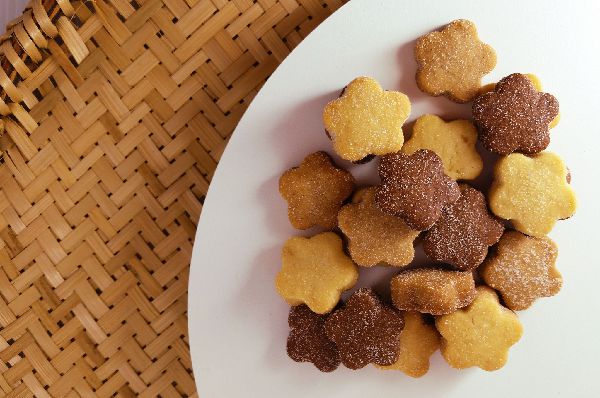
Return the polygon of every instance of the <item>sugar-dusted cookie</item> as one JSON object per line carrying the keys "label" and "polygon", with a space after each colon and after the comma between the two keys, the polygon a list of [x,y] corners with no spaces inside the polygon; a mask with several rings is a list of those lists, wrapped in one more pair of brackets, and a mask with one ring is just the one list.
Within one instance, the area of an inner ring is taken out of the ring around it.
{"label": "sugar-dusted cookie", "polygon": [[480,265],[487,255],[489,247],[498,242],[504,230],[503,224],[488,211],[486,199],[482,193],[466,184],[460,184],[461,197],[456,201],[448,205],[443,209],[441,217],[426,234],[423,241],[423,248],[428,257],[433,260],[450,264],[456,268],[463,271],[471,270]]}
{"label": "sugar-dusted cookie", "polygon": [[404,266],[410,263],[414,256],[413,242],[419,234],[419,231],[413,230],[400,218],[383,213],[375,204],[375,187],[369,187],[356,196],[351,204],[345,205],[340,211],[338,217],[338,224],[341,230],[348,238],[348,249],[354,262],[361,266],[370,267],[382,263],[393,266]]}
{"label": "sugar-dusted cookie", "polygon": [[305,305],[291,307],[289,314],[288,323],[290,327],[290,332],[287,341],[287,352],[289,357],[297,362],[311,362],[316,367],[323,372],[332,372],[340,365],[340,357],[337,348],[334,343],[327,338],[324,327],[326,316],[317,314],[313,312]]}
{"label": "sugar-dusted cookie", "polygon": [[426,374],[429,369],[429,359],[434,352],[440,347],[439,335],[434,326],[425,322],[422,315],[417,312],[403,312],[405,326],[400,335],[400,347],[398,360],[392,365],[386,366],[374,365],[383,370],[398,370],[414,378],[418,378]]}
{"label": "sugar-dusted cookie", "polygon": [[442,355],[452,367],[460,369],[477,366],[484,370],[489,371],[497,370],[504,366],[508,358],[508,349],[519,340],[522,334],[522,326],[516,314],[501,305],[495,292],[488,287],[480,286],[477,290],[477,298],[467,307],[450,314],[444,315],[436,318],[436,327],[442,336],[441,349]]}
{"label": "sugar-dusted cookie", "polygon": [[551,231],[557,220],[568,218],[572,216],[576,209],[576,197],[574,192],[567,181],[568,171],[565,165],[558,155],[548,152],[543,152],[536,155],[528,156],[516,153],[507,156],[499,160],[495,167],[493,183],[489,193],[489,199],[490,207],[494,214],[504,219],[510,220],[516,229],[528,235],[537,237],[546,235]]}
{"label": "sugar-dusted cookie", "polygon": [[556,259],[558,254],[558,249],[555,243],[547,237],[537,238],[527,236],[515,231],[507,231],[502,237],[497,247],[495,255],[487,259],[482,266],[480,273],[487,285],[499,291],[507,307],[513,310],[523,310],[529,308],[537,298],[553,296],[558,293],[562,284],[562,278],[555,266]]}
{"label": "sugar-dusted cookie", "polygon": [[437,315],[448,314],[471,303],[476,294],[473,276],[471,272],[450,271],[438,269],[424,268],[426,269],[415,269],[402,272],[391,279],[390,286],[392,302],[397,309],[405,311],[415,311]]}
{"label": "sugar-dusted cookie", "polygon": [[340,97],[327,104],[323,112],[323,120],[326,132],[332,140],[334,149],[341,158],[355,162],[361,161],[371,155],[382,155],[399,151],[404,141],[402,126],[410,114],[411,107],[409,99],[405,94],[395,91],[384,91],[375,79],[367,77],[358,77],[347,85]]}
{"label": "sugar-dusted cookie", "polygon": [[479,138],[486,149],[501,155],[509,154],[516,151],[531,154],[537,153],[545,149],[550,144],[549,125],[559,113],[559,104],[555,97],[547,93],[538,92],[528,77],[522,74],[514,73],[500,80],[492,91],[477,97],[473,103],[472,109],[473,117],[479,131]]}
{"label": "sugar-dusted cookie", "polygon": [[279,180],[279,190],[281,195],[288,203],[288,216],[291,223],[296,229],[307,229],[317,225],[327,229],[333,229],[337,223],[337,214],[343,203],[351,194],[354,186],[354,179],[350,173],[336,166],[326,152],[316,152],[307,156],[300,166],[292,168],[284,173]]}
{"label": "sugar-dusted cookie", "polygon": [[[536,90],[539,92],[543,92],[543,86],[541,81],[536,75],[529,73],[524,74],[531,82]],[[481,87],[480,91],[480,95],[493,91],[496,87],[496,83],[490,83]],[[557,126],[560,120],[560,112],[552,121],[549,125],[550,130],[551,129]]]}
{"label": "sugar-dusted cookie", "polygon": [[332,232],[325,232],[309,238],[295,237],[288,239],[282,250],[282,267],[276,278],[276,288],[280,295],[292,306],[305,304],[314,312],[321,314],[328,313],[335,307],[339,300],[342,292],[354,286],[358,278],[358,271],[356,266],[344,252],[341,238]]}
{"label": "sugar-dusted cookie", "polygon": [[412,228],[416,230],[428,230],[440,217],[443,207],[459,198],[460,192],[457,183],[445,174],[442,161],[439,156],[432,151],[424,149],[409,155],[398,153],[382,156],[378,170],[382,183],[377,189],[375,197],[376,204],[383,212],[400,217]]}
{"label": "sugar-dusted cookie", "polygon": [[404,322],[400,313],[394,309],[382,303],[376,294],[371,289],[361,288],[352,295],[344,306],[330,315],[325,324],[326,336],[335,343],[340,353],[342,364],[351,369],[359,369],[370,363],[381,365],[391,365],[398,360],[400,343],[399,336],[404,326]]}
{"label": "sugar-dusted cookie", "polygon": [[480,41],[474,22],[462,19],[453,21],[439,31],[432,32],[421,37],[417,40],[415,48],[415,56],[418,67],[416,77],[417,84],[422,91],[434,96],[445,95],[453,101],[462,103],[471,101],[479,92],[482,77],[492,71],[496,64],[496,54],[492,47]]}
{"label": "sugar-dusted cookie", "polygon": [[468,120],[455,120],[447,122],[438,116],[429,114],[419,117],[414,124],[412,135],[402,148],[402,153],[411,154],[420,149],[428,149],[434,151],[441,159],[443,163],[445,174],[456,180],[473,179],[479,175],[483,168],[483,162],[475,147],[477,139],[477,131],[474,125]]}
{"label": "sugar-dusted cookie", "polygon": [[[534,87],[538,92],[542,92],[543,91],[543,87],[540,79],[535,75],[531,73],[522,74],[525,76],[529,79]],[[490,83],[485,85],[480,88],[479,95],[482,95],[493,91],[496,87],[497,83]]]}

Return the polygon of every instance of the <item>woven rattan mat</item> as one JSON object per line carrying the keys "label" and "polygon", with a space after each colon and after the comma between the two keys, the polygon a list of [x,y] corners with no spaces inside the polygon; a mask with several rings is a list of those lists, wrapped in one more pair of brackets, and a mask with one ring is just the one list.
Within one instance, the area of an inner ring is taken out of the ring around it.
{"label": "woven rattan mat", "polygon": [[342,4],[342,0],[33,0],[21,17],[8,26],[0,45],[0,149],[3,158],[0,172],[0,397],[196,396],[187,335],[187,288],[190,258],[197,222],[212,174],[235,125],[266,78],[302,38]]}

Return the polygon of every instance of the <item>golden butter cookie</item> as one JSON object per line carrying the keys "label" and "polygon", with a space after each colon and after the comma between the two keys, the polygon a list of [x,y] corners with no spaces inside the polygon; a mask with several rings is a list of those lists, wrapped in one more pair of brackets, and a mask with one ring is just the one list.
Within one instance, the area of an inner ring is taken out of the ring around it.
{"label": "golden butter cookie", "polygon": [[429,360],[432,354],[438,349],[440,344],[439,335],[434,326],[425,322],[422,315],[418,312],[411,311],[403,313],[405,324],[404,328],[400,334],[400,341],[399,358],[394,364],[387,366],[374,365],[378,368],[384,370],[398,370],[412,377],[417,378],[421,377],[427,373],[430,365]]}
{"label": "golden butter cookie", "polygon": [[[531,82],[536,90],[539,92],[543,92],[543,86],[541,80],[536,75],[531,73],[526,73],[528,74],[524,74]],[[496,83],[490,83],[481,87],[479,95],[482,95],[489,92],[494,91],[495,87],[496,87]],[[559,111],[559,113],[552,121],[549,125],[550,130],[551,129],[557,126],[560,121],[561,116]]]}
{"label": "golden butter cookie", "polygon": [[577,206],[575,193],[567,181],[568,170],[559,156],[549,152],[544,152],[531,156],[514,153],[499,160],[494,171],[494,179],[489,194],[489,202],[492,212],[499,217],[511,221],[515,229],[528,235],[538,237],[546,235],[551,231],[557,220],[569,218],[574,214]]}
{"label": "golden butter cookie", "polygon": [[451,367],[461,369],[477,366],[486,371],[497,370],[504,366],[508,358],[508,351],[520,338],[522,334],[522,326],[516,314],[501,305],[495,292],[490,287],[480,286],[477,290],[477,297],[469,306],[453,313],[436,317],[435,325],[442,337],[441,346],[441,353]]}
{"label": "golden butter cookie", "polygon": [[415,57],[418,66],[416,76],[417,84],[422,91],[434,96],[445,95],[450,99],[456,102],[463,103],[471,101],[478,95],[482,77],[492,71],[496,64],[496,54],[493,48],[480,40],[474,23],[468,20],[460,19],[451,22],[439,31],[432,32],[421,37],[417,40],[415,48]]}
{"label": "golden butter cookie", "polygon": [[481,172],[483,168],[483,161],[475,147],[477,140],[477,129],[469,120],[455,120],[447,122],[438,116],[429,114],[419,117],[414,124],[412,136],[404,145],[402,149],[402,153],[411,154],[420,149],[428,149],[434,151],[441,159],[443,163],[445,174],[456,180],[475,179]]}
{"label": "golden butter cookie", "polygon": [[414,256],[413,243],[420,231],[413,230],[400,218],[383,213],[375,204],[375,187],[368,187],[355,196],[352,203],[344,206],[340,211],[338,217],[338,225],[348,239],[348,250],[354,262],[361,266],[370,267],[382,263],[393,266],[404,266],[410,263]]}
{"label": "golden butter cookie", "polygon": [[391,279],[390,286],[392,302],[397,309],[405,311],[415,311],[437,315],[447,314],[470,304],[476,295],[474,279],[471,272],[450,271],[438,269],[425,268],[423,269],[415,269],[402,272]]}
{"label": "golden butter cookie", "polygon": [[314,313],[323,314],[330,312],[337,304],[342,292],[354,286],[358,278],[358,268],[344,252],[341,238],[332,232],[326,232],[314,236],[310,238],[294,237],[287,240],[282,250],[282,267],[276,278],[276,287],[279,294],[292,306],[306,304]]}
{"label": "golden butter cookie", "polygon": [[288,204],[288,217],[291,223],[295,228],[304,230],[317,225],[327,229],[333,229],[337,223],[337,214],[343,203],[351,194],[354,186],[354,179],[351,173],[336,166],[327,153],[321,151],[308,155],[299,166],[286,171],[279,179],[279,191],[281,195]]}
{"label": "golden butter cookie", "polygon": [[404,143],[402,126],[410,114],[411,107],[409,99],[405,94],[395,91],[384,91],[375,79],[367,77],[359,77],[348,84],[339,98],[328,103],[325,107],[323,113],[323,120],[325,129],[332,141],[335,152],[343,159],[354,162],[358,162],[372,155],[382,155],[399,151]]}
{"label": "golden butter cookie", "polygon": [[487,285],[499,291],[507,307],[513,310],[523,310],[529,308],[537,298],[554,296],[561,290],[562,278],[555,266],[558,250],[556,244],[550,239],[546,237],[538,238],[529,237],[516,231],[508,231],[502,237],[497,247],[495,255],[487,259],[482,266],[480,273]]}

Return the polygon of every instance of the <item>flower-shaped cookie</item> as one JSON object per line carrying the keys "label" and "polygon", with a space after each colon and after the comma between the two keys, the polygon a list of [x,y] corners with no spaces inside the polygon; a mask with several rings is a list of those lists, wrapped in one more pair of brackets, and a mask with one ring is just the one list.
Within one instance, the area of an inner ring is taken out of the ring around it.
{"label": "flower-shaped cookie", "polygon": [[[536,90],[539,92],[543,92],[543,86],[541,81],[536,75],[529,73],[524,74],[531,82]],[[496,83],[491,83],[485,85],[481,87],[479,95],[482,95],[489,92],[494,91],[495,87],[496,87]],[[560,121],[560,112],[552,121],[549,125],[550,130],[551,129],[557,126]]]}
{"label": "flower-shaped cookie", "polygon": [[430,228],[440,216],[444,206],[459,199],[460,193],[457,183],[445,174],[442,161],[439,156],[432,151],[424,149],[409,155],[398,153],[383,156],[378,169],[382,182],[378,188],[375,197],[376,204],[383,212],[400,217],[412,228],[416,230],[425,230]]}
{"label": "flower-shaped cookie", "polygon": [[497,247],[496,254],[485,261],[482,267],[481,274],[487,285],[499,291],[507,307],[513,310],[523,310],[529,308],[537,298],[554,296],[559,292],[562,284],[562,278],[555,266],[558,250],[556,244],[547,237],[537,238],[529,237],[515,231],[508,231],[502,237]]}
{"label": "flower-shaped cookie", "polygon": [[282,267],[276,278],[276,288],[280,295],[292,306],[305,304],[314,312],[321,314],[330,312],[337,304],[342,292],[353,287],[358,278],[358,271],[356,266],[344,252],[341,239],[334,232],[326,232],[314,236],[310,238],[296,237],[288,239],[282,250]]}
{"label": "flower-shaped cookie", "polygon": [[340,364],[340,357],[337,348],[334,343],[327,338],[324,327],[326,316],[313,313],[306,305],[291,307],[288,319],[288,323],[291,329],[287,341],[287,352],[290,358],[297,362],[310,362],[323,372],[330,372],[335,370]]}
{"label": "flower-shaped cookie", "polygon": [[527,235],[539,237],[548,234],[552,229],[557,220],[571,217],[576,209],[576,197],[574,192],[567,181],[568,170],[558,155],[548,152],[544,152],[530,157],[517,153],[512,154],[500,159],[495,168],[493,182],[489,195],[490,207],[494,214],[504,219],[511,220],[514,227]]}
{"label": "flower-shaped cookie", "polygon": [[339,156],[346,160],[357,162],[362,160],[370,155],[382,155],[399,151],[404,141],[402,126],[410,114],[411,105],[407,96],[401,92],[391,91],[384,91],[376,80],[368,77],[359,77],[349,83],[339,98],[328,103],[323,112],[323,120],[326,131],[332,140],[334,149]]}
{"label": "flower-shaped cookie", "polygon": [[425,252],[431,259],[453,265],[457,269],[464,271],[471,270],[480,265],[487,255],[488,247],[498,242],[504,230],[503,224],[495,217],[489,213],[485,197],[481,192],[465,184],[460,185],[461,196],[458,200],[444,208],[441,216],[431,229],[427,232],[423,241],[423,248]]}
{"label": "flower-shaped cookie", "polygon": [[328,338],[336,344],[340,353],[342,364],[351,369],[359,369],[370,363],[381,365],[391,365],[398,360],[400,343],[399,336],[404,326],[404,322],[401,314],[392,308],[384,305],[371,289],[363,288],[355,292],[343,307],[330,315],[325,324],[325,328]]}
{"label": "flower-shaped cookie", "polygon": [[470,101],[478,94],[482,77],[490,72],[496,66],[496,54],[492,47],[480,41],[475,25],[469,20],[455,20],[439,31],[432,32],[418,39],[415,48],[415,56],[418,67],[416,76],[417,84],[422,91],[434,96],[445,95],[453,101],[461,103]]}
{"label": "flower-shaped cookie", "polygon": [[374,365],[383,370],[399,370],[412,377],[418,378],[426,374],[429,369],[429,359],[434,352],[438,349],[440,344],[439,335],[433,325],[426,323],[421,314],[417,312],[403,312],[405,326],[400,335],[400,345],[399,358],[393,365],[387,366]]}
{"label": "flower-shaped cookie", "polygon": [[528,77],[522,74],[514,73],[500,80],[493,91],[478,97],[473,103],[472,111],[474,120],[479,130],[479,138],[484,146],[489,150],[498,154],[505,155],[516,151],[530,154],[537,153],[545,149],[550,144],[549,125],[559,113],[559,104],[555,97],[550,94],[538,92]]}
{"label": "flower-shaped cookie", "polygon": [[415,269],[402,272],[391,279],[390,286],[392,302],[397,309],[405,311],[415,311],[437,315],[447,314],[470,304],[476,295],[474,279],[471,272],[450,271],[438,269],[425,268],[423,269]]}
{"label": "flower-shaped cookie", "polygon": [[483,162],[475,147],[477,139],[477,131],[474,125],[467,120],[455,120],[447,122],[435,115],[423,115],[416,120],[411,138],[403,145],[402,152],[410,155],[420,149],[428,149],[434,151],[442,160],[444,167],[445,174],[456,180],[476,178],[481,172],[483,168]]}
{"label": "flower-shaped cookie", "polygon": [[355,202],[344,206],[340,211],[338,217],[338,223],[341,230],[348,238],[348,249],[353,260],[360,266],[370,267],[382,263],[394,266],[404,266],[410,263],[414,256],[413,242],[420,233],[412,229],[400,218],[383,213],[375,204],[374,198],[375,194],[375,187],[371,187],[364,190],[355,196]]}
{"label": "flower-shaped cookie", "polygon": [[343,203],[353,191],[354,179],[350,173],[336,166],[326,152],[317,152],[307,156],[299,167],[292,168],[284,173],[279,180],[279,190],[281,195],[288,203],[288,217],[292,225],[298,229],[307,229],[317,225],[327,229],[333,229],[337,223],[337,214]]}
{"label": "flower-shaped cookie", "polygon": [[484,370],[489,371],[497,370],[504,366],[508,358],[508,351],[520,338],[522,334],[522,326],[516,314],[501,305],[495,292],[488,287],[480,286],[477,290],[477,297],[467,308],[436,318],[436,326],[442,337],[441,353],[451,367],[460,369],[477,366]]}

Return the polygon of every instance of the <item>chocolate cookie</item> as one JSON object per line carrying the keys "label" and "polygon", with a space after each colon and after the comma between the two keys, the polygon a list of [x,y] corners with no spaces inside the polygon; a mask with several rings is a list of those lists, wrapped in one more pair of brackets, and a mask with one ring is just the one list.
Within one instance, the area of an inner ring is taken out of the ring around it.
{"label": "chocolate cookie", "polygon": [[[541,80],[535,75],[531,73],[526,73],[525,76],[530,80],[534,87],[538,92],[543,92],[543,86]],[[480,88],[479,95],[482,95],[486,93],[494,90],[496,86],[496,83],[490,83]],[[549,125],[550,130],[551,129],[557,126],[560,121],[561,116],[560,112],[553,120]]]}
{"label": "chocolate cookie", "polygon": [[485,196],[479,191],[466,184],[460,184],[461,197],[457,201],[444,208],[441,216],[432,228],[426,233],[423,243],[423,248],[425,252],[431,259],[450,264],[462,271],[472,270],[481,264],[487,255],[488,247],[498,242],[504,230],[504,225],[488,211]]}
{"label": "chocolate cookie", "polygon": [[371,289],[363,288],[355,292],[341,309],[336,310],[325,323],[326,336],[337,345],[343,365],[351,369],[360,369],[370,363],[381,365],[392,365],[398,360],[400,343],[399,337],[404,325],[403,318],[399,312],[381,302],[377,295]]}
{"label": "chocolate cookie", "polygon": [[340,357],[337,349],[334,343],[327,338],[324,327],[326,316],[317,314],[313,312],[305,305],[291,307],[288,319],[288,323],[291,329],[287,341],[287,352],[289,357],[297,362],[312,362],[321,372],[332,372],[340,365]]}
{"label": "chocolate cookie", "polygon": [[382,181],[376,192],[375,200],[378,207],[385,213],[397,216],[403,219],[407,225],[416,230],[427,230],[435,223],[440,216],[444,206],[459,199],[460,193],[457,183],[444,173],[444,167],[441,159],[435,152],[424,149],[409,155],[398,153],[382,156],[378,171]]}
{"label": "chocolate cookie", "polygon": [[516,151],[531,154],[537,153],[545,149],[550,144],[549,125],[559,113],[559,104],[555,97],[550,94],[537,91],[531,81],[526,75],[515,73],[500,80],[493,91],[482,95],[474,100],[472,109],[473,117],[479,131],[479,138],[484,146],[489,150],[501,155],[506,155]]}

